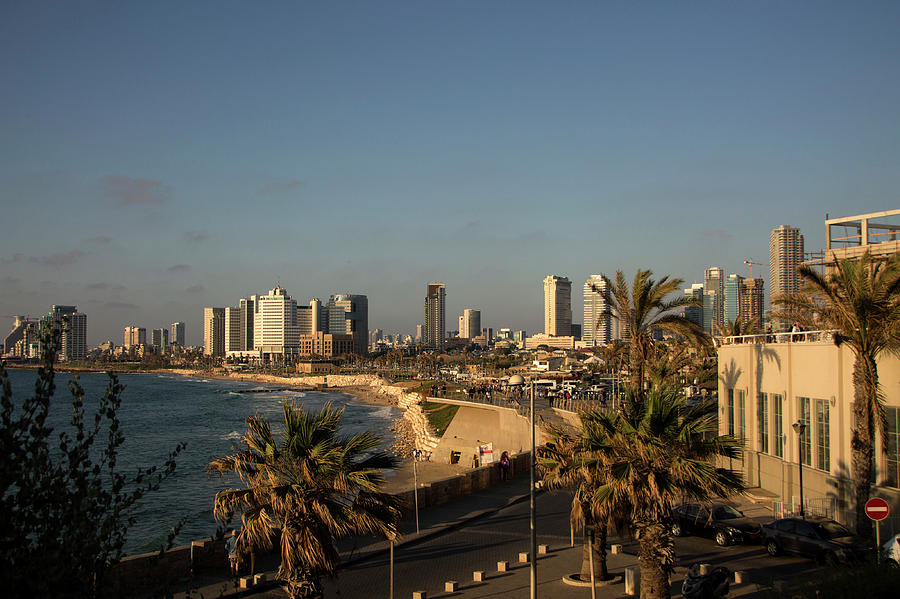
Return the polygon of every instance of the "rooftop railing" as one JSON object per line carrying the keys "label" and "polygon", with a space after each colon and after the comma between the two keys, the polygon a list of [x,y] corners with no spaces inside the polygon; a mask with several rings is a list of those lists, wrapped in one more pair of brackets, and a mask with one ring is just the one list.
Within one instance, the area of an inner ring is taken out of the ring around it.
{"label": "rooftop railing", "polygon": [[834,335],[834,330],[816,330],[814,331],[784,332],[749,335],[726,337],[718,337],[714,339],[716,346],[747,344],[792,343],[829,342],[833,341]]}

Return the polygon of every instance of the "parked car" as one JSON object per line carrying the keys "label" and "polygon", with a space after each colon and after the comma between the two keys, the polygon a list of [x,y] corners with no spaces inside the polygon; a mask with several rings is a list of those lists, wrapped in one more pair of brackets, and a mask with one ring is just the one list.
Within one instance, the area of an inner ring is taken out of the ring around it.
{"label": "parked car", "polygon": [[863,558],[871,551],[870,544],[860,537],[856,536],[841,524],[832,520],[817,518],[804,519],[796,518],[783,518],[763,526],[764,543],[769,556],[777,556],[785,552],[811,558],[819,562],[833,564],[848,562]]}
{"label": "parked car", "polygon": [[724,503],[703,504],[691,503],[679,506],[674,509],[670,530],[671,534],[677,537],[690,534],[712,537],[718,545],[724,546],[734,543],[758,543],[761,538],[761,525],[744,516],[742,512]]}

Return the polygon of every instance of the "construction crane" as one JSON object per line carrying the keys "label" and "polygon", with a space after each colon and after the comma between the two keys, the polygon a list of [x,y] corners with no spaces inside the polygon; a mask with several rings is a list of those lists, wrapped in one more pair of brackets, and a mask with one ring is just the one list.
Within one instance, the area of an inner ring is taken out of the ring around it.
{"label": "construction crane", "polygon": [[744,260],[744,264],[749,266],[749,278],[752,279],[753,277],[753,266],[755,265],[759,266],[760,265],[765,266],[769,265],[767,263],[763,263],[755,262],[751,258]]}

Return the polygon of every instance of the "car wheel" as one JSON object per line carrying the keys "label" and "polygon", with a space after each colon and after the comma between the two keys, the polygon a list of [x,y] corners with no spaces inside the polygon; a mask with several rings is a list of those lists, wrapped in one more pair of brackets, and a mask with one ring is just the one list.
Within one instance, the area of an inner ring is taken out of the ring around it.
{"label": "car wheel", "polygon": [[684,532],[680,523],[676,522],[671,525],[670,531],[673,537],[679,537],[683,536]]}
{"label": "car wheel", "polygon": [[730,540],[728,536],[725,532],[720,530],[716,532],[715,537],[715,542],[720,546],[725,546],[729,545]]}
{"label": "car wheel", "polygon": [[781,552],[780,548],[774,540],[768,540],[766,543],[766,550],[769,556],[774,557],[778,556]]}

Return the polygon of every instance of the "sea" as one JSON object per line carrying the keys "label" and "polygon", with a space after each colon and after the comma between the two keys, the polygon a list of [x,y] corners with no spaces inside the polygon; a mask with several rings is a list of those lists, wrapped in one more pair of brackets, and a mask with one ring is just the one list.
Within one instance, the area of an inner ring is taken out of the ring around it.
{"label": "sea", "polygon": [[[386,450],[395,440],[391,428],[392,421],[403,414],[397,408],[365,404],[344,393],[307,391],[280,391],[245,393],[240,390],[264,390],[276,387],[253,382],[228,381],[157,373],[129,373],[116,375],[125,387],[119,417],[125,442],[120,451],[119,471],[126,475],[140,467],[162,465],[178,443],[187,443],[186,448],[177,456],[175,473],[163,482],[160,489],[144,497],[133,512],[137,522],[128,529],[125,555],[131,555],[158,550],[166,544],[169,533],[182,518],[187,519],[173,543],[177,546],[214,535],[218,525],[212,517],[213,498],[217,491],[240,485],[233,475],[223,479],[218,474],[207,476],[206,467],[211,460],[241,450],[240,440],[246,429],[246,417],[258,414],[270,421],[277,436],[283,429],[283,402],[293,402],[307,410],[317,411],[328,402],[345,409],[341,431],[348,434],[368,429],[381,436]],[[71,395],[67,386],[73,375],[59,372],[56,376],[56,389],[48,422],[57,431],[70,429]],[[93,423],[93,414],[110,379],[104,373],[81,373],[77,379],[85,390],[86,422]],[[14,369],[8,371],[15,405],[19,405],[33,393],[36,371]],[[105,437],[102,432],[97,444],[105,447]]]}

